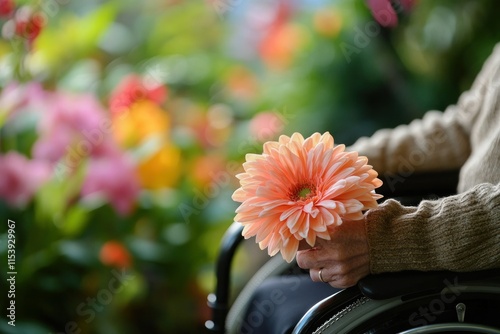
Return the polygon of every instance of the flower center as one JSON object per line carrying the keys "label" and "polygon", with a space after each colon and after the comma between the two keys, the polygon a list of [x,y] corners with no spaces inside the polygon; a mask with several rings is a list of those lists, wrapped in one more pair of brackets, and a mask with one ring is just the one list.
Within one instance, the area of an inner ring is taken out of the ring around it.
{"label": "flower center", "polygon": [[303,201],[311,198],[315,196],[316,194],[316,188],[313,184],[307,183],[305,184],[300,184],[295,186],[290,190],[289,194],[289,198],[293,201],[297,201],[301,200]]}
{"label": "flower center", "polygon": [[304,188],[299,191],[298,195],[300,199],[304,199],[308,197],[307,196],[312,192],[312,190],[308,188]]}

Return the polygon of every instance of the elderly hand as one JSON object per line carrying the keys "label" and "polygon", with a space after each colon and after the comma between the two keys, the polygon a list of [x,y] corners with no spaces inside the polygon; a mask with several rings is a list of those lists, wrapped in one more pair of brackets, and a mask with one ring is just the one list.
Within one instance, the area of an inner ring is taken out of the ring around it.
{"label": "elderly hand", "polygon": [[[365,220],[357,221],[346,221],[339,226],[335,227],[331,234],[331,240],[326,240],[318,238],[314,247],[310,248],[305,242],[302,243],[297,254],[297,262],[299,267],[310,270],[310,276],[313,281],[324,281],[337,288],[346,288],[355,285],[362,278],[370,273],[369,256],[369,250],[365,228]],[[321,280],[319,274],[321,269]]]}

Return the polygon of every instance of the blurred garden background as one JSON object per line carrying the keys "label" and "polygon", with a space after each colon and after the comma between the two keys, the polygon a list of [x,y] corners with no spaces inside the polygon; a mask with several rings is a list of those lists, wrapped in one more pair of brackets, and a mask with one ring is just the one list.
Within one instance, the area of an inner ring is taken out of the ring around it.
{"label": "blurred garden background", "polygon": [[[261,151],[262,144],[283,134],[331,131],[337,143],[352,144],[357,137],[372,134],[376,129],[406,123],[430,109],[442,110],[467,89],[500,36],[499,3],[495,0],[418,0],[410,13],[401,13],[397,28],[382,28],[375,22],[364,0],[148,0],[142,1],[0,0],[0,189],[1,333],[123,333],[201,333],[210,314],[205,299],[214,286],[214,263],[222,235],[235,215],[231,194],[238,186],[235,178],[246,153]],[[252,256],[240,255],[236,269],[245,272]],[[10,326],[7,307],[15,299],[15,327]],[[15,239],[15,261],[8,262],[9,249],[8,238]],[[15,296],[8,296],[10,272],[15,272]]]}

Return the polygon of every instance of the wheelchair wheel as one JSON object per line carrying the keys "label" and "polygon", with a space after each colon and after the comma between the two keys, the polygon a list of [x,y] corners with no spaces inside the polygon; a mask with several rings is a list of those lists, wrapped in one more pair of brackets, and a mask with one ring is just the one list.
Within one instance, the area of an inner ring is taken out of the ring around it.
{"label": "wheelchair wheel", "polygon": [[358,333],[379,334],[390,334],[399,333],[404,334],[427,333],[500,333],[500,286],[498,281],[494,284],[480,284],[474,283],[449,286],[439,291],[405,295],[382,300],[374,300],[363,295],[357,287],[346,289],[320,302],[307,313],[297,325],[293,333],[298,334]]}
{"label": "wheelchair wheel", "polygon": [[296,262],[288,263],[280,257],[273,257],[264,264],[250,280],[239,294],[228,313],[226,320],[225,327],[227,334],[234,334],[239,333],[243,320],[244,313],[250,302],[255,289],[267,278],[280,275],[287,271],[291,270],[292,267],[296,266]]}

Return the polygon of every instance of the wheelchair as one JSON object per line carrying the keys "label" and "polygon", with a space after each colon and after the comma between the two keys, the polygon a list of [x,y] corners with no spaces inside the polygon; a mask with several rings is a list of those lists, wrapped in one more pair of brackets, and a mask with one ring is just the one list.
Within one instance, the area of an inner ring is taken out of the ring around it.
{"label": "wheelchair", "polygon": [[[340,291],[322,300],[307,311],[295,327],[292,334],[349,333],[386,334],[455,333],[500,333],[500,267],[499,269],[471,272],[463,272],[438,271],[428,272],[408,271],[370,275],[359,281],[357,285]],[[212,311],[212,319],[206,322],[206,328],[210,333],[225,334],[238,333],[241,325],[243,316],[254,290],[268,277],[280,275],[289,275],[300,270],[294,262],[288,264],[280,256],[276,256],[267,261],[247,283],[231,304],[229,294],[231,282],[231,263],[236,250],[242,241],[242,225],[233,222],[223,238],[216,266],[216,285],[214,293],[208,295],[208,303]],[[377,190],[386,197],[398,199],[405,205],[414,205],[423,199],[440,197],[453,194],[458,180],[458,170],[428,174],[418,174],[403,178],[390,175],[383,176],[384,186]],[[431,194],[427,189],[434,189]]]}

